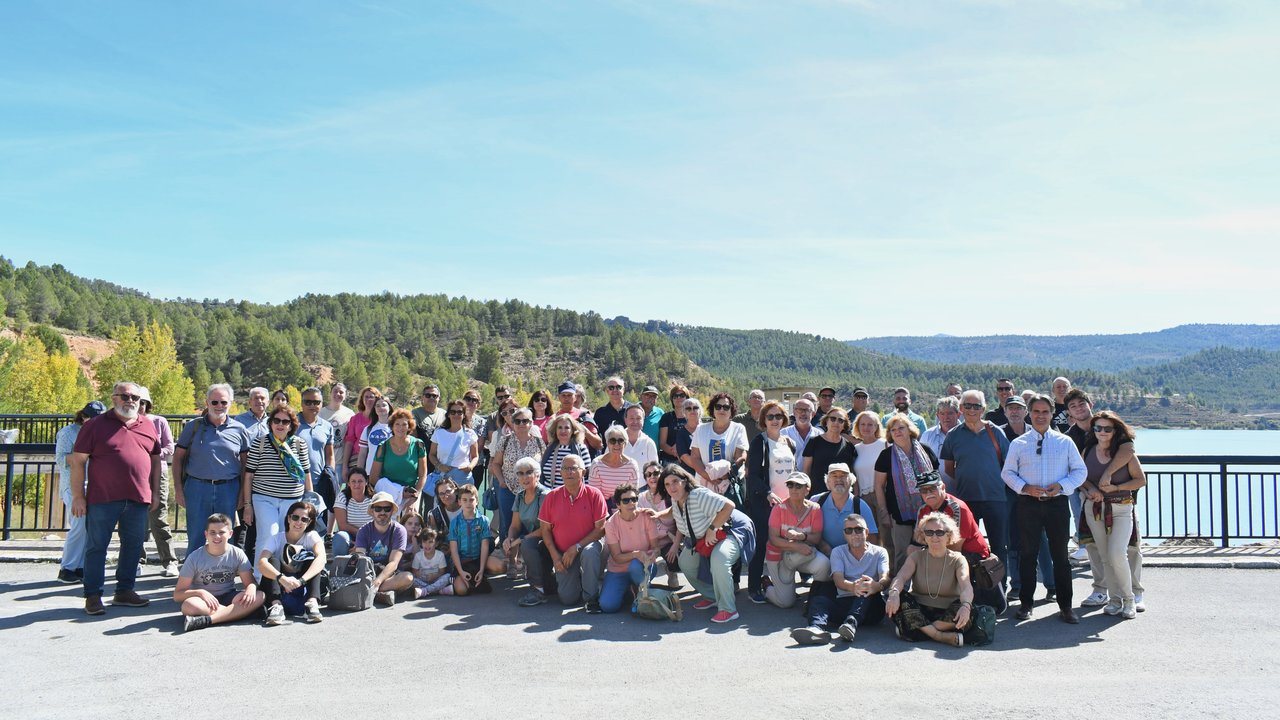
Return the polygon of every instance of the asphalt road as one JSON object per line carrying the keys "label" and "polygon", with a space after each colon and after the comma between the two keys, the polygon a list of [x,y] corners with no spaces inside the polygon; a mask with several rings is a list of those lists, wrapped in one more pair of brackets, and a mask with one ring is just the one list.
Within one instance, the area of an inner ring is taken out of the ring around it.
{"label": "asphalt road", "polygon": [[[753,605],[740,593],[742,619],[727,626],[711,625],[708,614],[687,610],[683,623],[663,623],[619,615],[590,615],[551,604],[524,610],[504,578],[490,597],[436,598],[351,614],[333,613],[317,626],[295,622],[271,629],[249,622],[184,634],[168,581],[149,565],[137,589],[154,603],[143,609],[113,608],[97,619],[84,615],[78,588],[54,583],[55,565],[0,564],[0,637],[3,641],[5,718],[126,717],[438,717],[464,712],[473,717],[653,717],[677,712],[686,717],[799,718],[840,716],[977,718],[1026,717],[1269,717],[1280,694],[1272,674],[1280,662],[1276,623],[1266,608],[1280,592],[1280,572],[1258,570],[1149,569],[1144,573],[1149,611],[1125,622],[1090,609],[1077,627],[1061,624],[1044,604],[1031,621],[1015,624],[1007,612],[999,624],[994,645],[960,649],[898,641],[887,624],[862,630],[856,644],[798,647],[787,635],[802,619],[798,611]],[[1088,581],[1076,578],[1076,600],[1087,595]]]}

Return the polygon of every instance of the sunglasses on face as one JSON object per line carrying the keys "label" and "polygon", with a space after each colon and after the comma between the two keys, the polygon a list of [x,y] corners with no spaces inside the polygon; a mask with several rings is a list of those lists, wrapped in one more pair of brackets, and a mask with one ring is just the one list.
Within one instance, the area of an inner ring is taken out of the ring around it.
{"label": "sunglasses on face", "polygon": [[948,535],[948,531],[944,529],[939,529],[935,530],[923,529],[922,534],[927,537],[944,537]]}
{"label": "sunglasses on face", "polygon": [[516,419],[511,422],[516,425],[527,425],[531,424],[531,420],[521,418],[523,419]]}
{"label": "sunglasses on face", "polygon": [[773,414],[769,414],[765,416],[766,421],[781,421],[786,419],[786,415],[774,413]]}
{"label": "sunglasses on face", "polygon": [[961,408],[967,410],[980,410],[984,409],[984,405],[976,403],[962,403]]}
{"label": "sunglasses on face", "polygon": [[510,395],[503,394],[505,395],[499,395],[495,396],[496,401],[501,402],[502,402],[510,398]]}
{"label": "sunglasses on face", "polygon": [[610,391],[619,390],[623,390],[622,386],[618,385],[610,385],[605,388]]}
{"label": "sunglasses on face", "polygon": [[320,400],[312,399],[310,400],[303,400],[303,404],[306,406],[320,406],[323,402]]}
{"label": "sunglasses on face", "polygon": [[1014,388],[1011,386],[1001,386],[996,389],[1000,392],[1012,392]]}
{"label": "sunglasses on face", "polygon": [[661,476],[661,472],[656,470],[653,471],[645,472],[644,475],[645,478],[657,478]]}
{"label": "sunglasses on face", "polygon": [[289,418],[285,418],[273,417],[270,421],[272,424],[287,425],[291,424],[291,420]]}
{"label": "sunglasses on face", "polygon": [[606,441],[610,445],[624,445],[626,441],[621,438],[611,438]]}
{"label": "sunglasses on face", "polygon": [[638,500],[638,498],[634,496],[630,496],[628,497],[624,497],[619,500],[620,504],[635,504]]}
{"label": "sunglasses on face", "polygon": [[455,415],[460,416],[465,414],[464,411],[460,410],[451,410],[447,413],[452,416]]}
{"label": "sunglasses on face", "polygon": [[516,475],[519,477],[527,477],[536,476],[538,473],[532,470],[527,470],[523,471],[516,471]]}
{"label": "sunglasses on face", "polygon": [[861,535],[867,533],[867,528],[860,526],[853,527],[845,527],[843,531],[845,535],[851,535],[856,534]]}
{"label": "sunglasses on face", "polygon": [[789,489],[806,489],[809,487],[801,483],[791,482],[787,482],[786,485]]}
{"label": "sunglasses on face", "polygon": [[467,397],[465,399],[464,397],[464,402],[469,403],[479,403],[481,399],[477,398]]}
{"label": "sunglasses on face", "polygon": [[372,512],[379,513],[391,513],[393,510],[393,508],[389,506],[379,506],[370,508]]}
{"label": "sunglasses on face", "polygon": [[1092,431],[1096,434],[1109,434],[1115,432],[1114,426],[1092,425]]}
{"label": "sunglasses on face", "polygon": [[207,405],[216,406],[225,406],[229,405],[229,401],[225,400],[209,400]]}
{"label": "sunglasses on face", "polygon": [[716,411],[731,411],[731,406],[726,404],[717,404],[712,407]]}
{"label": "sunglasses on face", "polygon": [[302,515],[290,515],[288,519],[292,522],[296,522],[305,523],[310,521],[309,517]]}
{"label": "sunglasses on face", "polygon": [[842,418],[836,417],[828,417],[826,420],[827,423],[835,423],[846,424],[846,420]]}
{"label": "sunglasses on face", "polygon": [[138,402],[141,398],[139,395],[127,393],[117,393],[112,396],[119,398],[124,401],[129,402]]}

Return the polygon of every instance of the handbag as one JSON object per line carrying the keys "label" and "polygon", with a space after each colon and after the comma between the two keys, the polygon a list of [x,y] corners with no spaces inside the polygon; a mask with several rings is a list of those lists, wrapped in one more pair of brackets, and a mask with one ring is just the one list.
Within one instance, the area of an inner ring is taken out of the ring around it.
{"label": "handbag", "polygon": [[996,614],[995,609],[987,605],[974,605],[969,626],[962,631],[966,645],[977,646],[989,645],[994,641],[996,630]]}
{"label": "handbag", "polygon": [[664,589],[652,589],[651,580],[647,572],[645,578],[640,585],[632,607],[633,614],[647,619],[680,621],[683,617],[680,599],[675,593]]}
{"label": "handbag", "polygon": [[969,571],[972,583],[977,589],[988,590],[1000,586],[1004,579],[1006,572],[1005,562],[995,554],[990,554],[985,558],[979,559],[976,554],[966,553],[966,559],[969,565]]}
{"label": "handbag", "polygon": [[487,485],[482,498],[483,508],[491,512],[497,511],[499,507],[498,492],[497,485],[492,475],[488,474]]}
{"label": "handbag", "polygon": [[[685,542],[693,542],[693,548],[700,556],[709,558],[714,549],[714,545],[707,545],[705,539],[705,535],[701,537],[696,536],[693,530],[690,517],[686,511],[685,516],[688,534]],[[727,537],[727,532],[723,529],[717,529],[715,536],[718,544]],[[696,542],[691,541],[694,537],[698,537]]]}

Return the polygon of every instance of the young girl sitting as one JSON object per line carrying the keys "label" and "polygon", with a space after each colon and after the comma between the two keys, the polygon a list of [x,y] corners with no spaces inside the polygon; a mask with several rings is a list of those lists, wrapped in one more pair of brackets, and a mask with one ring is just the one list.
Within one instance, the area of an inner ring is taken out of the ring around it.
{"label": "young girl sitting", "polygon": [[414,554],[412,562],[412,572],[414,579],[414,598],[419,599],[432,594],[454,595],[451,576],[446,572],[447,564],[444,553],[437,549],[437,531],[430,527],[423,527],[416,536],[421,548]]}

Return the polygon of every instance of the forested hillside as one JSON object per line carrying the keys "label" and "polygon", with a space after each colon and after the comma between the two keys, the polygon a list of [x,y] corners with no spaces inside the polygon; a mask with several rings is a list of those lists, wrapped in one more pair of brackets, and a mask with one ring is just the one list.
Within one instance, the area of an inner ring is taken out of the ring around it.
{"label": "forested hillside", "polygon": [[1280,325],[1195,324],[1178,326],[1156,332],[1108,335],[1020,336],[1013,335],[966,337],[939,336],[923,337],[878,337],[849,341],[851,346],[932,362],[970,362],[1040,366],[1057,366],[1113,372],[1171,362],[1204,349],[1220,347],[1280,350]]}
{"label": "forested hillside", "polygon": [[1237,349],[1221,347],[1205,350],[1175,362],[1131,370],[1124,375],[1145,386],[1157,388],[1166,393],[1179,392],[1201,402],[1208,402],[1229,412],[1280,412],[1280,352],[1252,349]]}
{"label": "forested hillside", "polygon": [[0,257],[0,309],[19,330],[46,323],[77,332],[112,336],[128,325],[140,327],[153,321],[172,327],[178,357],[198,389],[223,380],[240,389],[259,384],[271,387],[312,384],[321,365],[331,370],[332,377],[356,388],[369,383],[386,389],[406,403],[414,399],[426,377],[439,381],[447,395],[459,396],[470,378],[484,382],[515,381],[527,388],[552,387],[568,376],[593,386],[609,374],[620,373],[631,387],[680,379],[706,387],[714,382],[666,337],[625,327],[607,325],[599,315],[532,306],[519,301],[483,302],[437,295],[307,295],[282,305],[212,300],[155,300],[135,290],[75,276],[61,266],[43,267],[30,263],[20,268]]}

